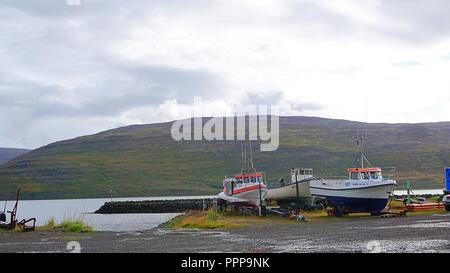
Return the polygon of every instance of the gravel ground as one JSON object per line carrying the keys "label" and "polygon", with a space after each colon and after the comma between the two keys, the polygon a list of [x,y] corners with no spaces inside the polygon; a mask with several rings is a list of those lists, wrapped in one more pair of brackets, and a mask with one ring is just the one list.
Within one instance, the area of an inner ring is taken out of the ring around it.
{"label": "gravel ground", "polygon": [[229,230],[172,230],[160,228],[139,232],[97,232],[85,234],[67,234],[55,232],[38,232],[24,233],[0,231],[0,253],[7,252],[69,252],[79,245],[81,252],[198,252],[421,252],[450,252],[450,213],[429,215],[388,218],[374,218],[369,217],[333,220],[318,223],[314,221],[307,223],[288,222],[260,224],[256,226]]}

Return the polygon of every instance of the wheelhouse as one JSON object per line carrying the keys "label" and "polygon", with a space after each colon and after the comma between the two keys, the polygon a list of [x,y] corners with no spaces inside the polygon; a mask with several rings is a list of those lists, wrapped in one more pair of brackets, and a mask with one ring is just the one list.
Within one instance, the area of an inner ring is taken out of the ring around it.
{"label": "wheelhouse", "polygon": [[265,183],[265,177],[264,173],[251,173],[247,174],[240,174],[235,176],[236,181],[239,183]]}
{"label": "wheelhouse", "polygon": [[249,173],[247,174],[240,174],[236,175],[232,178],[225,178],[223,181],[224,193],[230,196],[238,192],[241,192],[242,190],[260,188],[258,187],[265,188],[266,186],[265,177],[265,173]]}
{"label": "wheelhouse", "polygon": [[307,168],[295,168],[291,169],[291,182],[296,182],[304,180],[313,177],[313,169]]}
{"label": "wheelhouse", "polygon": [[383,180],[382,172],[381,168],[375,167],[371,167],[373,168],[352,168],[348,169],[349,176],[349,180]]}

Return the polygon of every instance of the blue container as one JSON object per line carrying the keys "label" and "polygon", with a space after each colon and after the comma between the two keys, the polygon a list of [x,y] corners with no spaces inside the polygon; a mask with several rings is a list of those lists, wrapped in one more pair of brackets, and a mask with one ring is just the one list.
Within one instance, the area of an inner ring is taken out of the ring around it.
{"label": "blue container", "polygon": [[450,168],[446,168],[445,172],[446,186],[446,190],[449,191],[450,191]]}

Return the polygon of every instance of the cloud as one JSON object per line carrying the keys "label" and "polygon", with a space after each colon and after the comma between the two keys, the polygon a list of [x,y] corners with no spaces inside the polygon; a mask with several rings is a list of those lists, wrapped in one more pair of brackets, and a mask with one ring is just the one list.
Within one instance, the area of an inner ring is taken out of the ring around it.
{"label": "cloud", "polygon": [[311,110],[315,111],[324,109],[326,106],[319,103],[291,103],[292,110],[293,109],[297,111],[302,112],[306,110]]}
{"label": "cloud", "polygon": [[426,43],[426,44],[440,41],[447,38],[450,33],[450,19],[447,15],[447,12],[450,8],[450,2],[445,0],[425,1],[415,0],[411,1],[399,0],[394,1],[382,1],[377,9],[379,13],[388,18],[394,19],[404,26],[400,28],[394,28],[394,32],[384,28],[383,32],[395,37],[406,40],[407,42]]}
{"label": "cloud", "polygon": [[248,92],[247,95],[247,101],[246,99],[247,104],[260,105],[276,105],[282,100],[283,92],[279,91],[275,91],[277,92],[268,92],[264,93],[252,92]]}
{"label": "cloud", "polygon": [[361,98],[369,97],[369,121],[398,122],[412,122],[446,120],[450,119],[448,107],[448,56],[450,20],[446,13],[450,6],[446,0],[428,2],[417,0],[371,1],[315,1],[305,0],[213,1],[195,0],[186,5],[184,1],[139,0],[127,3],[117,0],[81,0],[81,6],[70,6],[63,0],[26,1],[22,0],[5,0],[0,2],[0,114],[0,146],[33,148],[55,141],[129,124],[164,121],[185,116],[193,107],[194,97],[201,97],[210,109],[224,111],[234,105],[281,105],[283,115],[304,115],[361,120],[364,112]]}

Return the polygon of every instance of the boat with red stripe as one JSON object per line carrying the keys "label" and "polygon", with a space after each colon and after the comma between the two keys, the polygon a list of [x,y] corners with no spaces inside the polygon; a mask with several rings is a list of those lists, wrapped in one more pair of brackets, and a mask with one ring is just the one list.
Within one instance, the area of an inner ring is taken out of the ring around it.
{"label": "boat with red stripe", "polygon": [[223,180],[223,191],[218,195],[218,199],[226,202],[243,206],[260,207],[262,206],[267,195],[268,189],[266,184],[265,173],[263,172],[257,172],[254,167],[251,155],[251,145],[250,148],[250,157],[248,160],[243,147],[242,167],[241,172],[230,178],[226,177]]}

